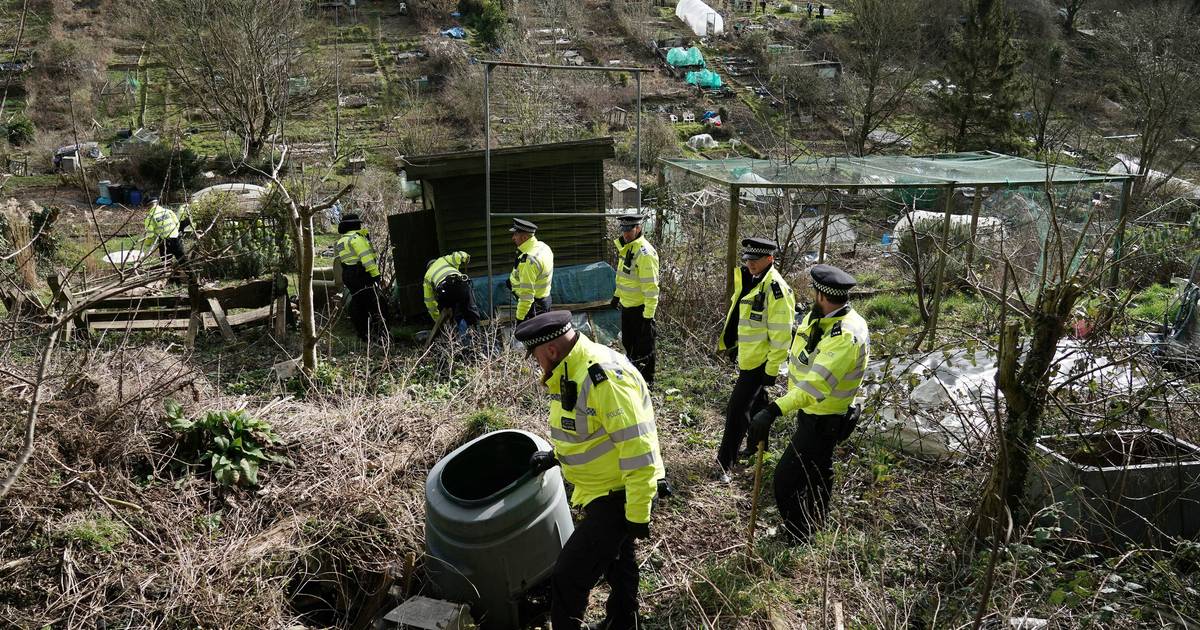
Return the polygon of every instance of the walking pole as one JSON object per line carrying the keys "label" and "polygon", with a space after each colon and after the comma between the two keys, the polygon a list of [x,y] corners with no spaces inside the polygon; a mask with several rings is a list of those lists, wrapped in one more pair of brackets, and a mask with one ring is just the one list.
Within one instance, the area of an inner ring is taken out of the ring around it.
{"label": "walking pole", "polygon": [[747,541],[749,547],[753,551],[753,546],[761,484],[762,473],[765,449],[765,441],[760,441],[757,446],[756,462],[755,469],[753,489],[752,507],[750,515],[750,522]]}

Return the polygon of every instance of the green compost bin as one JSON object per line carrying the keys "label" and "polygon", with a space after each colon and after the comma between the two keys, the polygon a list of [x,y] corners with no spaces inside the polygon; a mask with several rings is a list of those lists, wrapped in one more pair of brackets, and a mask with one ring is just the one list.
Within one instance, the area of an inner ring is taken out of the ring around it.
{"label": "green compost bin", "polygon": [[548,442],[534,434],[518,430],[500,430],[477,438],[452,451],[432,468],[425,483],[427,572],[443,598],[470,604],[473,616],[485,630],[504,630],[522,627],[525,595],[543,584],[550,576],[560,551],[574,529],[560,468],[554,468],[535,476],[528,471],[528,459],[533,452],[551,448]]}

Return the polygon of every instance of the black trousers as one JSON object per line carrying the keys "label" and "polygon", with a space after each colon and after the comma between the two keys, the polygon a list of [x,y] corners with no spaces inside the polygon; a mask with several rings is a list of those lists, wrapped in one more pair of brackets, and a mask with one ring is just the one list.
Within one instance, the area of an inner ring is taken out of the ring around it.
{"label": "black trousers", "polygon": [[642,375],[648,386],[653,384],[656,361],[656,327],[654,321],[644,318],[644,305],[621,309],[621,328],[622,344],[629,359]]}
{"label": "black trousers", "polygon": [[481,317],[475,303],[473,287],[469,279],[463,276],[455,276],[443,281],[436,289],[436,299],[439,310],[448,308],[452,309],[454,321],[464,321],[469,325],[475,325],[479,323]]}
{"label": "black trousers", "polygon": [[822,523],[827,514],[833,479],[833,453],[837,443],[836,436],[844,416],[816,416],[801,412],[797,414],[795,432],[776,468],[774,478],[774,489],[776,501],[785,529],[800,542],[807,541],[813,530]]}
{"label": "black trousers", "polygon": [[182,239],[178,237],[173,238],[167,238],[159,240],[159,256],[165,263],[169,263],[171,258],[175,258],[179,260],[181,264],[185,259],[185,253],[182,244]]}
{"label": "black trousers", "polygon": [[518,320],[521,322],[529,320],[536,316],[551,310],[552,302],[550,295],[543,298],[535,298],[525,318]]}
{"label": "black trousers", "polygon": [[[180,237],[160,239],[158,243],[158,253],[164,265],[177,264],[180,268],[184,277],[190,278],[190,270],[187,265],[187,258]],[[172,273],[171,277],[167,280],[171,284],[176,284],[180,283],[180,276],[176,273]]]}
{"label": "black trousers", "polygon": [[748,432],[750,417],[758,411],[766,407],[769,403],[763,384],[765,379],[765,364],[750,370],[740,370],[728,404],[724,431],[717,456],[718,462],[727,472],[736,460],[738,448]]}
{"label": "black trousers", "polygon": [[360,265],[343,266],[343,282],[351,294],[349,306],[350,316],[358,337],[363,341],[367,342],[373,318],[376,326],[386,334],[387,330],[386,317],[383,305],[379,299],[375,283]]}
{"label": "black trousers", "polygon": [[584,517],[576,526],[556,562],[551,581],[551,624],[554,630],[572,630],[581,628],[591,589],[603,578],[608,582],[611,591],[605,607],[610,630],[625,630],[635,628],[637,618],[639,573],[635,553],[635,539],[626,532],[625,503],[625,492],[617,492],[594,500],[584,508]]}

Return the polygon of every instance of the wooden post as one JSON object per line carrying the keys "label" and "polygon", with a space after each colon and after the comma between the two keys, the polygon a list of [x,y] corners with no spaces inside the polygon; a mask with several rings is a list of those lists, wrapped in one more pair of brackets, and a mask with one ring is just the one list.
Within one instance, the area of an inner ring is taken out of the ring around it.
{"label": "wooden post", "polygon": [[818,261],[820,263],[825,263],[827,241],[827,237],[829,222],[829,207],[827,203],[823,213],[822,222],[821,235],[819,244]]}
{"label": "wooden post", "polygon": [[966,261],[965,263],[967,276],[970,275],[975,249],[975,242],[977,234],[977,228],[982,199],[982,189],[977,186],[974,189],[974,196],[971,213],[970,236],[967,246]]}
{"label": "wooden post", "polygon": [[655,214],[655,221],[654,242],[661,243],[664,232],[664,222],[663,203],[666,196],[666,182],[664,169],[660,167],[657,179],[658,185],[658,193],[659,197],[656,201]]}
{"label": "wooden post", "polygon": [[1123,253],[1123,243],[1129,205],[1131,200],[1133,179],[1126,179],[1122,186],[1122,191],[1117,226],[1114,241],[1112,262],[1108,284],[1110,288],[1114,289],[1118,286],[1120,270],[1120,259]]}
{"label": "wooden post", "polygon": [[738,247],[738,228],[740,211],[739,186],[731,185],[729,189],[730,197],[730,203],[729,222],[727,230],[726,259],[726,298],[733,294],[733,282],[736,265],[736,254]]}
{"label": "wooden post", "polygon": [[277,341],[281,342],[285,340],[287,332],[287,318],[289,307],[287,288],[287,276],[281,273],[277,273],[275,277],[275,284],[273,288],[274,294],[274,335]]}
{"label": "wooden post", "polygon": [[207,304],[224,340],[231,343],[236,342],[236,337],[226,317],[225,313],[218,300],[210,297],[206,299]]}
{"label": "wooden post", "polygon": [[935,343],[936,331],[943,292],[944,278],[948,255],[948,242],[950,230],[952,204],[955,187],[952,183],[946,187],[944,193],[946,197],[944,207],[944,214],[941,237],[940,252],[935,279],[933,301],[930,311],[930,316],[926,331],[928,342],[927,348],[931,351]]}

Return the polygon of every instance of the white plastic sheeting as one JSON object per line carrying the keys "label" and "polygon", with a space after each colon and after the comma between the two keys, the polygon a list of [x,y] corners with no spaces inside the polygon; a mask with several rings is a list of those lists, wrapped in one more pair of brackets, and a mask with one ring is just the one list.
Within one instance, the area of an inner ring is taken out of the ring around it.
{"label": "white plastic sheeting", "polygon": [[719,145],[710,134],[697,134],[688,139],[686,143],[689,147],[695,150],[715,148]]}
{"label": "white plastic sheeting", "polygon": [[222,193],[230,194],[234,196],[240,208],[244,211],[258,210],[262,202],[262,198],[266,196],[268,191],[265,187],[247,183],[228,183],[207,187],[192,194],[190,201],[195,201],[211,194]]}
{"label": "white plastic sheeting", "polygon": [[104,261],[110,264],[121,266],[139,261],[146,256],[146,253],[140,250],[120,250],[111,252],[104,256]]}
{"label": "white plastic sheeting", "polygon": [[701,0],[680,0],[676,8],[675,15],[682,21],[698,36],[719,35],[724,32],[723,19],[719,13]]}
{"label": "white plastic sheeting", "polygon": [[[957,460],[974,453],[980,453],[990,439],[997,406],[996,357],[983,350],[958,349],[949,351],[871,362],[862,395],[872,401],[879,396],[879,411],[874,420],[876,430],[896,443],[902,451],[924,458]],[[1051,387],[1066,386],[1087,390],[1090,386],[1111,394],[1136,391],[1146,386],[1146,379],[1128,364],[1113,365],[1109,359],[1098,356],[1083,348],[1075,339],[1061,341],[1054,361],[1059,370],[1051,376]],[[890,376],[882,379],[885,369]]]}
{"label": "white plastic sheeting", "polygon": [[[909,233],[914,225],[918,234],[933,232],[939,234],[945,216],[943,212],[923,211],[911,211],[902,216],[893,228],[893,233],[897,239]],[[999,234],[1002,227],[1002,219],[995,217],[978,216],[977,235],[981,238]],[[950,214],[951,230],[958,229],[969,231],[971,220],[971,215]]]}
{"label": "white plastic sheeting", "polygon": [[[1172,177],[1166,173],[1151,169],[1145,175],[1148,181],[1154,184],[1159,184],[1166,180],[1166,186],[1173,188],[1183,197],[1194,199],[1200,199],[1200,187],[1189,181],[1176,177]],[[1116,155],[1118,161],[1107,171],[1111,174],[1137,174],[1140,169],[1140,161],[1135,157],[1120,154]]]}
{"label": "white plastic sheeting", "polygon": [[[858,237],[855,229],[845,215],[838,214],[829,216],[829,221],[826,231],[826,246],[852,244],[856,242]],[[820,235],[824,222],[823,217],[806,217],[797,220],[795,241],[802,246],[806,244],[812,247],[818,247],[821,239]]]}

